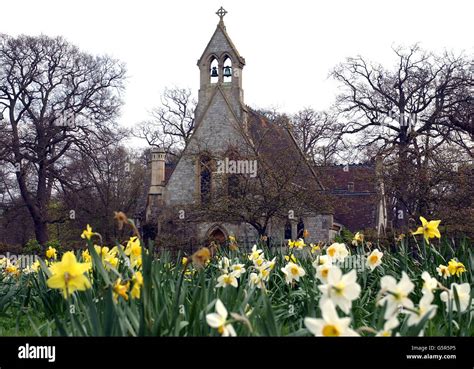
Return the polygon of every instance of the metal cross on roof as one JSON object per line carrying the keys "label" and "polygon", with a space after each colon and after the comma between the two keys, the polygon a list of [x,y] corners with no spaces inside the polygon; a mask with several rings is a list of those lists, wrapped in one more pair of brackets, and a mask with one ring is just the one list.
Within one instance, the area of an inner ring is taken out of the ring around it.
{"label": "metal cross on roof", "polygon": [[223,21],[223,18],[228,12],[221,6],[219,10],[216,13],[220,18],[221,21]]}

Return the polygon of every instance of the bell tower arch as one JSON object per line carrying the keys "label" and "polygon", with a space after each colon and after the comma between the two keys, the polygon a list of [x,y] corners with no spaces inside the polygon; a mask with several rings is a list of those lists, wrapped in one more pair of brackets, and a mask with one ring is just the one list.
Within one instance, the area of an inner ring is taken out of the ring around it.
{"label": "bell tower arch", "polygon": [[200,71],[200,87],[198,97],[198,104],[196,110],[196,119],[199,120],[218,88],[224,93],[227,100],[232,107],[237,117],[242,118],[241,113],[241,108],[244,104],[243,100],[242,77],[242,71],[245,64],[245,59],[241,56],[227,33],[223,18],[227,12],[221,7],[216,13],[220,19],[214,33],[197,63]]}

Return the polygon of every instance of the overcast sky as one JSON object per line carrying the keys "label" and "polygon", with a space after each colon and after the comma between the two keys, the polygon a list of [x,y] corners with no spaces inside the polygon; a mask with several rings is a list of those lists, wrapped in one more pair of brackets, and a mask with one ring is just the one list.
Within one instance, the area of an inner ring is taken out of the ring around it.
{"label": "overcast sky", "polygon": [[167,86],[190,87],[196,94],[199,87],[199,71],[196,63],[212,35],[219,20],[215,12],[222,5],[228,12],[224,19],[229,34],[246,63],[243,73],[243,84],[246,104],[256,107],[277,107],[283,111],[294,112],[306,106],[322,109],[329,107],[337,94],[337,86],[328,76],[331,69],[345,58],[359,54],[388,66],[394,63],[392,46],[412,44],[418,42],[426,49],[441,52],[445,49],[472,54],[474,50],[473,1],[426,1],[400,0],[389,2],[361,0],[322,1],[282,0],[263,1],[207,0],[151,1],[83,0],[79,1],[49,0],[0,1],[0,32],[13,35],[22,34],[36,35],[42,33],[51,36],[62,35],[85,51],[95,54],[108,54],[125,62],[128,70],[128,77],[121,122],[129,127],[148,117],[148,111],[159,103],[159,94]]}

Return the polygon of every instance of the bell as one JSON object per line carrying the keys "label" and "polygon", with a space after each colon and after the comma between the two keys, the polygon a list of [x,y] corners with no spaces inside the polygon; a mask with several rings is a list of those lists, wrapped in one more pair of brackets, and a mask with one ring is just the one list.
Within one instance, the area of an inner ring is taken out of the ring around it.
{"label": "bell", "polygon": [[226,77],[230,77],[232,76],[231,71],[231,67],[229,66],[225,66],[223,72],[223,76]]}
{"label": "bell", "polygon": [[217,67],[212,67],[211,72],[211,77],[218,77],[218,74]]}

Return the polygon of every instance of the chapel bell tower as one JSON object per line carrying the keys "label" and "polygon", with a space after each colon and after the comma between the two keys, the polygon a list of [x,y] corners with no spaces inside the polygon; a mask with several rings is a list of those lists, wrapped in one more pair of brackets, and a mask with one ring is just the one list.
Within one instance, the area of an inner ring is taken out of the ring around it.
{"label": "chapel bell tower", "polygon": [[196,119],[200,120],[201,116],[211,101],[216,92],[216,89],[220,89],[227,101],[232,107],[237,117],[242,120],[243,93],[242,86],[242,71],[245,64],[245,59],[240,55],[226,31],[223,19],[227,12],[221,7],[216,13],[220,19],[215,31],[204,51],[197,64],[200,70],[200,86],[196,111]]}

